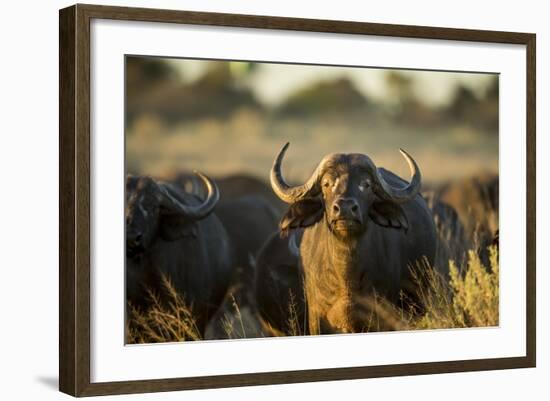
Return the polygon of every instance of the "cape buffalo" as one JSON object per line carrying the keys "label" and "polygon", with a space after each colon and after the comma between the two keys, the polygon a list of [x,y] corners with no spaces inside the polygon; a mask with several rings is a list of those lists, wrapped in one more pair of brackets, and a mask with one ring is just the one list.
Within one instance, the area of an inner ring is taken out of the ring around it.
{"label": "cape buffalo", "polygon": [[305,333],[307,315],[305,309],[305,301],[303,281],[299,259],[299,245],[301,241],[303,231],[297,228],[287,236],[282,236],[277,232],[273,233],[263,246],[259,253],[256,261],[257,265],[255,284],[255,293],[256,303],[266,334],[278,335],[282,333],[288,335],[300,335]]}
{"label": "cape buffalo", "polygon": [[242,267],[250,267],[251,259],[255,257],[260,248],[271,234],[277,230],[278,213],[266,200],[259,196],[253,195],[249,195],[221,202],[216,206],[215,213],[221,221],[228,232],[235,255],[235,265]]}
{"label": "cape buffalo", "polygon": [[[234,254],[234,264],[236,268],[230,284],[227,298],[209,325],[207,338],[227,338],[228,334],[227,329],[228,319],[238,316],[239,323],[235,325],[236,330],[231,334],[231,338],[240,337],[255,337],[259,335],[256,318],[246,319],[255,315],[256,308],[253,293],[256,263],[254,259],[261,247],[271,234],[276,231],[279,218],[279,213],[262,197],[255,195],[250,195],[219,202],[215,210],[216,216],[220,219],[227,231]],[[239,308],[237,312],[235,305]]]}
{"label": "cape buffalo", "polygon": [[490,240],[498,228],[499,204],[499,179],[498,175],[487,173],[482,173],[476,176],[457,179],[445,184],[438,190],[436,195],[438,199],[453,207],[456,211],[465,229],[465,232],[469,240],[480,243]]}
{"label": "cape buffalo", "polygon": [[[298,228],[303,229],[303,235],[299,247],[299,262],[300,272],[303,276],[309,334],[357,332],[363,331],[366,327],[365,317],[368,313],[364,308],[364,299],[378,295],[397,303],[402,291],[414,292],[415,286],[409,267],[422,260],[433,263],[436,246],[436,232],[431,212],[419,192],[421,184],[421,173],[414,159],[403,150],[400,151],[408,163],[412,173],[411,183],[408,183],[389,171],[377,167],[368,156],[361,154],[329,154],[320,163],[305,184],[292,187],[286,183],[281,172],[282,161],[289,144],[287,143],[276,157],[271,172],[271,185],[278,198],[291,205],[280,223],[281,235],[286,235]],[[273,280],[271,286],[283,282]]]}
{"label": "cape buffalo", "polygon": [[148,307],[147,289],[162,293],[161,274],[170,279],[174,287],[191,308],[199,331],[203,333],[207,322],[217,309],[224,298],[233,268],[233,256],[226,230],[216,216],[212,213],[219,198],[219,192],[216,184],[204,175],[197,173],[206,188],[206,198],[202,200],[175,185],[156,181],[148,177],[138,177],[128,176],[126,182],[126,290],[127,300],[136,307],[144,309]]}
{"label": "cape buffalo", "polygon": [[457,212],[452,206],[441,200],[433,193],[424,194],[427,203],[432,213],[438,236],[435,263],[436,266],[447,266],[450,260],[455,261],[460,267],[466,259],[467,252],[472,246],[471,242],[466,234],[466,231]]}

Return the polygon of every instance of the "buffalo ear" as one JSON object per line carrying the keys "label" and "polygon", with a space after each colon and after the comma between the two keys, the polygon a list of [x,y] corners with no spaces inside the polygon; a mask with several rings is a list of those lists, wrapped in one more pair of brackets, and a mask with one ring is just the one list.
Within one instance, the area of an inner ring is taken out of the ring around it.
{"label": "buffalo ear", "polygon": [[369,210],[369,217],[377,224],[383,227],[387,227],[399,229],[404,229],[406,233],[409,226],[407,218],[401,206],[400,205],[385,201],[377,201],[372,204]]}
{"label": "buffalo ear", "polygon": [[159,233],[162,238],[167,241],[174,241],[181,238],[186,237],[197,237],[197,227],[195,223],[187,220],[183,217],[172,214],[164,214],[166,215],[161,215],[159,225]]}
{"label": "buffalo ear", "polygon": [[279,225],[281,237],[286,237],[290,230],[300,228],[311,226],[320,221],[324,213],[324,205],[322,200],[318,198],[306,198],[291,204],[289,208],[281,220]]}

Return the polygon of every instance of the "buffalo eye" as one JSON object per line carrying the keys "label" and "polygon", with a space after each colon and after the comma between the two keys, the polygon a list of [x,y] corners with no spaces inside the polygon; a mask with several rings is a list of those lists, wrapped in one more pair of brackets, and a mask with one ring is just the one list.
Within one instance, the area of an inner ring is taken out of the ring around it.
{"label": "buffalo eye", "polygon": [[360,183],[358,187],[361,192],[362,192],[370,186],[370,180],[367,178]]}

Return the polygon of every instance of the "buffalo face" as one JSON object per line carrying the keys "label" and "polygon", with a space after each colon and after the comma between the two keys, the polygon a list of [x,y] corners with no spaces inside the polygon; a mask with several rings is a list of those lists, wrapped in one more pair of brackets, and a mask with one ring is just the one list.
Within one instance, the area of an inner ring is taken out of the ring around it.
{"label": "buffalo face", "polygon": [[156,234],[159,226],[160,206],[160,197],[157,185],[150,177],[134,177],[128,176],[126,183],[126,188],[127,204],[125,213],[126,217],[126,248],[128,257],[134,257],[140,254],[151,245],[152,241]]}
{"label": "buffalo face", "polygon": [[163,240],[171,241],[181,238],[186,235],[193,235],[195,230],[195,221],[202,219],[210,214],[219,199],[219,192],[214,182],[204,175],[197,173],[206,187],[206,198],[202,203],[196,202],[196,197],[187,196],[185,201],[181,194],[181,190],[169,184],[157,182],[149,177],[136,177],[128,176],[126,182],[126,253],[129,258],[135,258],[141,255],[150,247],[157,237],[161,236]]}
{"label": "buffalo face", "polygon": [[362,154],[331,154],[325,157],[305,184],[293,187],[286,184],[281,171],[281,162],[289,144],[285,144],[275,161],[271,173],[271,184],[275,193],[290,206],[280,224],[281,234],[285,235],[292,229],[310,226],[324,219],[333,234],[342,239],[357,237],[364,233],[370,223],[374,223],[380,226],[408,230],[408,221],[400,205],[414,198],[420,189],[420,172],[414,160],[406,152],[401,151],[410,166],[412,174],[411,182],[407,185],[385,176],[385,171],[376,167],[370,158]]}
{"label": "buffalo face", "polygon": [[370,189],[369,179],[368,175],[353,165],[349,157],[343,155],[338,157],[333,166],[327,170],[321,179],[321,192],[324,208],[324,213],[327,225],[334,234],[340,237],[347,237],[360,235],[364,232],[370,207],[374,199],[374,195]]}

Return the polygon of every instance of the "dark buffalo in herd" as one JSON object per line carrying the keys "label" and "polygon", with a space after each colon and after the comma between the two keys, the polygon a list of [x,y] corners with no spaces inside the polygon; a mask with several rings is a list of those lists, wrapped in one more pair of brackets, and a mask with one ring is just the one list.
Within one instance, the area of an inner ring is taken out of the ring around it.
{"label": "dark buffalo in herd", "polygon": [[[198,176],[204,188],[187,191],[180,184],[157,181],[149,177],[126,177],[126,291],[128,303],[142,310],[148,309],[150,301],[149,291],[163,295],[162,275],[169,279],[176,290],[192,310],[199,333],[204,334],[206,325],[220,307],[230,285],[252,285],[254,275],[252,259],[268,236],[277,228],[278,212],[262,198],[251,195],[219,203],[220,193],[215,182],[199,172]],[[203,202],[197,193],[204,193]],[[193,185],[199,185],[199,181],[193,179]],[[249,301],[244,294],[241,299]]]}
{"label": "dark buffalo in herd", "polygon": [[162,275],[169,279],[176,291],[182,295],[186,303],[191,306],[199,331],[203,332],[210,317],[213,316],[224,298],[232,273],[234,257],[228,234],[220,220],[213,211],[220,196],[216,184],[204,175],[199,175],[207,188],[208,195],[203,201],[170,183],[158,182],[148,177],[128,177],[126,183],[126,288],[127,300],[137,308],[146,309],[150,298],[147,291],[154,291],[162,295]]}
{"label": "dark buffalo in herd", "polygon": [[[480,215],[455,199],[460,191],[471,190],[473,197],[484,197],[498,214],[498,180],[443,187],[425,199],[420,193],[422,180],[419,166],[409,154],[400,150],[411,171],[410,183],[377,165],[365,154],[330,154],[324,157],[308,180],[300,185],[289,185],[283,177],[282,164],[288,144],[276,156],[270,175],[271,188],[255,177],[238,175],[213,180],[202,174],[182,174],[171,180],[161,181],[145,176],[127,176],[126,183],[126,291],[128,304],[144,311],[150,306],[149,292],[162,294],[162,276],[166,277],[191,309],[201,336],[205,334],[207,327],[227,309],[227,294],[237,295],[237,303],[249,307],[267,335],[279,333],[296,334],[347,333],[368,330],[369,300],[379,296],[390,302],[419,302],[413,269],[435,264],[441,274],[448,274],[448,259],[457,260],[464,256],[465,248],[448,248],[449,243],[468,243],[472,220],[465,217],[467,213]],[[488,234],[482,244],[498,244],[498,231],[496,237]]]}
{"label": "dark buffalo in herd", "polygon": [[[498,221],[499,199],[499,180],[497,175],[483,173],[475,177],[469,177],[451,181],[442,186],[437,192],[436,197],[440,202],[444,202],[455,210],[466,231],[471,236],[470,240],[483,242],[489,237],[493,237],[498,227],[493,226],[494,222]],[[472,238],[471,234],[480,233],[485,238]]]}
{"label": "dark buffalo in herd", "polygon": [[[264,328],[270,334],[282,333],[287,334],[294,332],[305,334],[307,312],[305,306],[305,300],[303,274],[301,274],[299,248],[303,232],[300,228],[294,230],[287,235],[281,236],[279,232],[275,232],[266,242],[257,256],[256,279],[254,290],[256,303]],[[297,327],[289,327],[292,321],[298,322]]]}

